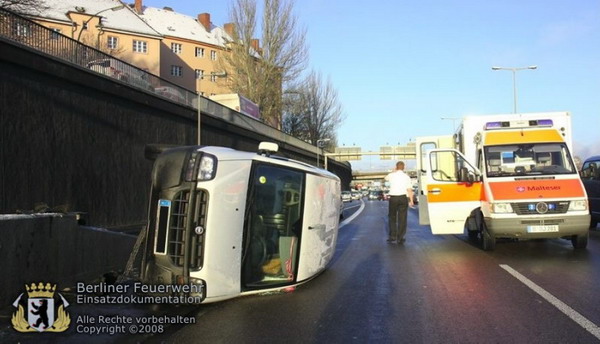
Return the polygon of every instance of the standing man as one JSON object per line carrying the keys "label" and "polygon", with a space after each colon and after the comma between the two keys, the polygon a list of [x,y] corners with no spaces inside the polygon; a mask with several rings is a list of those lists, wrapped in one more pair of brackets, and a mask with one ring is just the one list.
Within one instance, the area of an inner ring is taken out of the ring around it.
{"label": "standing man", "polygon": [[390,183],[390,189],[389,193],[390,197],[389,202],[389,211],[388,215],[389,225],[389,236],[386,242],[393,243],[404,243],[407,226],[407,214],[408,206],[413,206],[413,193],[411,179],[404,171],[405,164],[401,161],[396,163],[396,169],[384,178]]}

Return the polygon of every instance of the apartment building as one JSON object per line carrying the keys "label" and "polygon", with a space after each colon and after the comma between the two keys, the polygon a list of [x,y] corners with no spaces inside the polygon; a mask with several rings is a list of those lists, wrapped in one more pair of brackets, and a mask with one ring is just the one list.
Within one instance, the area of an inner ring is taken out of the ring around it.
{"label": "apartment building", "polygon": [[131,7],[117,0],[40,0],[40,13],[30,17],[35,21],[62,34],[115,56],[118,58],[156,75],[161,75],[160,64],[160,52],[162,35],[139,17]]}
{"label": "apartment building", "polygon": [[232,93],[225,85],[225,82],[219,82],[219,78],[226,78],[226,72],[220,68],[219,60],[223,54],[227,54],[226,43],[232,39],[223,28],[215,26],[211,22],[209,13],[202,13],[192,17],[176,12],[172,9],[167,7],[161,9],[142,6],[142,0],[135,0],[134,9],[143,20],[162,35],[160,60],[161,77],[187,88],[199,91],[201,95],[208,97],[215,94]]}
{"label": "apartment building", "polygon": [[225,44],[231,39],[224,29],[212,24],[208,13],[201,13],[194,18],[177,12],[170,8],[153,8],[144,6],[142,0],[137,0],[131,5],[118,0],[40,0],[40,14],[29,16],[38,23],[81,42],[99,49],[160,77],[190,90],[194,90],[207,97],[216,94],[233,93],[218,79],[226,74],[219,67],[219,58],[224,54],[228,53]]}

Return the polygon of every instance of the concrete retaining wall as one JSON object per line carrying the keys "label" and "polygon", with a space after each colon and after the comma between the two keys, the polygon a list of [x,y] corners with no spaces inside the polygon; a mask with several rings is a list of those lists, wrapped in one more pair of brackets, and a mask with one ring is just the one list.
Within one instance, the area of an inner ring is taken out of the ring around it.
{"label": "concrete retaining wall", "polygon": [[9,306],[19,294],[25,291],[25,285],[33,282],[58,283],[58,290],[73,285],[78,281],[93,281],[109,271],[124,269],[136,240],[134,236],[113,232],[101,231],[79,226],[74,215],[42,214],[38,215],[0,215],[0,274],[3,280],[0,290],[0,307]]}

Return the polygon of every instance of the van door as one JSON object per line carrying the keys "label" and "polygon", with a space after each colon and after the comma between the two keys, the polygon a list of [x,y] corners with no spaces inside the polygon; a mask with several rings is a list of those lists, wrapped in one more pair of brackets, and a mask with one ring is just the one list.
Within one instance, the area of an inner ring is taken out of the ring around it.
{"label": "van door", "polygon": [[435,215],[430,217],[430,223],[432,234],[463,234],[466,220],[472,210],[480,206],[482,195],[482,187],[481,174],[478,169],[468,162],[460,152],[454,149],[435,149],[428,152],[427,157],[427,169],[426,176],[428,181],[426,195],[428,212]]}
{"label": "van door", "polygon": [[295,281],[297,270],[297,258],[299,243],[302,239],[302,206],[305,172],[275,165],[260,163],[256,163],[253,168],[247,205],[244,246],[244,251],[242,261],[242,278],[244,290],[268,288],[274,285],[290,284]]}
{"label": "van door", "polygon": [[428,168],[427,159],[427,151],[438,148],[454,148],[453,136],[448,135],[445,136],[418,137],[416,140],[416,152],[417,170],[418,188],[419,218],[419,225],[426,225],[430,224],[429,215],[427,204],[427,189],[428,181],[426,172]]}
{"label": "van door", "polygon": [[311,174],[306,174],[306,189],[302,226],[302,235],[300,247],[300,252],[297,281],[301,281],[310,278],[324,269],[333,256],[335,251],[339,221],[339,209],[341,200],[340,193],[340,184],[339,180],[334,179]]}

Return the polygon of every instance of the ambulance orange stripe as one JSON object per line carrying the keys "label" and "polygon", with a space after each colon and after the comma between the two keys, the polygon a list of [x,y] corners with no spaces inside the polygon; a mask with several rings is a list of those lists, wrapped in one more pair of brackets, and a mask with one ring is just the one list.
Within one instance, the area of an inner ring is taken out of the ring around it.
{"label": "ambulance orange stripe", "polygon": [[490,182],[489,185],[494,201],[504,200],[523,199],[554,198],[561,198],[584,197],[584,192],[581,183],[579,179],[558,179],[556,180],[530,180],[499,182]]}
{"label": "ambulance orange stripe", "polygon": [[[428,190],[428,195],[427,200],[429,203],[436,202],[449,202],[472,201],[477,201],[481,199],[482,195],[482,186],[481,182],[470,184],[466,183],[452,184],[428,184],[427,188]],[[439,194],[434,194],[431,190],[436,189],[442,190]]]}
{"label": "ambulance orange stripe", "polygon": [[559,132],[553,129],[546,129],[544,130],[517,130],[493,132],[486,132],[484,141],[484,145],[512,144],[525,143],[550,142],[564,142],[564,138],[559,133]]}

